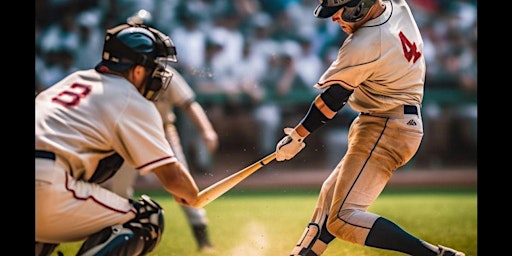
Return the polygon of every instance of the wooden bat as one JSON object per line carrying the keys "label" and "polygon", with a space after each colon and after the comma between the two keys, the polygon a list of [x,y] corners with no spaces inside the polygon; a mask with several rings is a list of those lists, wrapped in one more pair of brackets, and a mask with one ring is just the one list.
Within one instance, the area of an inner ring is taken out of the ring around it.
{"label": "wooden bat", "polygon": [[276,157],[274,152],[255,163],[219,181],[200,191],[198,195],[198,199],[194,205],[191,205],[196,208],[201,208],[222,195],[238,184],[250,175],[269,163],[275,159]]}

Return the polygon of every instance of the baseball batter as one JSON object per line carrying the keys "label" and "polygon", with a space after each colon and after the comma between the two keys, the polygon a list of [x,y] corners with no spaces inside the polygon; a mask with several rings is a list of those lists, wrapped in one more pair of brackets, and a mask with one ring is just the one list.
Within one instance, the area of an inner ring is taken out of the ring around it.
{"label": "baseball batter", "polygon": [[[186,115],[196,126],[202,137],[206,147],[209,153],[214,153],[218,146],[218,136],[201,105],[195,99],[196,95],[190,86],[177,70],[171,67],[167,68],[173,73],[173,77],[168,88],[155,103],[163,120],[166,137],[178,160],[189,170],[185,155],[182,147],[181,140],[175,125],[176,119],[174,108],[179,108],[183,110]],[[191,227],[200,252],[209,252],[213,250],[213,246],[209,238],[207,230],[208,219],[205,208],[197,208],[181,205],[187,219]],[[111,191],[128,198],[132,198],[134,190],[133,187],[138,175],[138,171],[124,163],[119,171],[109,182],[108,187]]]}
{"label": "baseball batter", "polygon": [[125,160],[142,175],[154,173],[168,192],[172,194],[177,202],[184,205],[190,205],[197,201],[198,187],[184,165],[178,161],[166,139],[160,114],[153,103],[169,85],[173,75],[167,67],[176,60],[176,50],[170,38],[153,28],[141,25],[123,24],[108,30],[104,42],[102,60],[95,69],[76,71],[36,96],[35,141],[36,184],[35,223],[36,255],[49,255],[59,243],[85,240],[77,255],[144,255],[150,252],[158,245],[164,228],[162,208],[153,200],[144,194],[139,200],[128,200],[98,185],[111,178]]}
{"label": "baseball batter", "polygon": [[276,145],[276,160],[281,161],[292,159],[305,146],[304,139],[331,119],[348,102],[352,108],[360,113],[352,122],[348,136],[348,150],[329,177],[324,181],[312,218],[290,255],[320,256],[334,238],[361,245],[421,256],[463,256],[464,253],[439,245],[433,245],[414,236],[384,217],[367,211],[368,207],[377,199],[395,170],[404,165],[416,154],[423,136],[423,127],[421,113],[426,66],[423,54],[423,41],[411,11],[405,0],[321,0],[314,13],[317,18],[329,18],[339,24],[342,30],[349,35],[339,50],[337,58],[320,78],[315,87],[322,90],[311,105],[305,117],[293,128],[285,128],[285,137]]}

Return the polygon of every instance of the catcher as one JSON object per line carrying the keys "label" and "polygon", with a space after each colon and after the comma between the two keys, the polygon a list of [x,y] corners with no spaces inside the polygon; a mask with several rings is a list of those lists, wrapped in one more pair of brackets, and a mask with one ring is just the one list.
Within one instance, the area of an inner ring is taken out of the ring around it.
{"label": "catcher", "polygon": [[161,116],[153,103],[169,85],[173,76],[172,70],[167,67],[172,63],[177,62],[175,46],[170,38],[154,28],[142,25],[123,24],[107,30],[103,48],[102,61],[93,69],[76,71],[36,96],[35,139],[35,197],[35,255],[50,255],[59,243],[81,241],[85,239],[77,255],[146,255],[158,246],[164,227],[163,210],[159,204],[146,195],[137,200],[126,199],[98,185],[112,177],[125,161],[142,175],[153,173],[177,202],[183,205],[190,205],[197,201],[198,187],[185,166],[179,161],[166,139]]}

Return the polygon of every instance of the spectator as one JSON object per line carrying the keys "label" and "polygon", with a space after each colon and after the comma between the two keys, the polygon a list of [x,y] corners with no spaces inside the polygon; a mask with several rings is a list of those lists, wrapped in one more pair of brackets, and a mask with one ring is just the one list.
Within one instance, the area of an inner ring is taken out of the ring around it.
{"label": "spectator", "polygon": [[62,49],[64,48],[71,51],[73,53],[78,50],[79,41],[78,28],[75,19],[75,12],[66,12],[60,20],[56,23],[51,24],[47,27],[43,28],[40,35],[39,41],[41,49],[44,52],[55,49]]}
{"label": "spectator", "polygon": [[197,69],[204,65],[205,55],[206,33],[201,30],[200,26],[201,15],[195,11],[191,10],[189,11],[183,10],[178,15],[180,23],[173,27],[169,33],[173,38],[176,45],[180,50],[179,55],[180,60],[178,64],[180,69],[186,77],[197,72]]}
{"label": "spectator", "polygon": [[[206,56],[205,33],[214,31],[213,27],[218,27],[220,18],[226,13],[234,14],[240,20],[222,27],[230,26],[242,33],[244,40],[254,40],[251,47],[264,58],[278,54],[276,45],[289,40],[299,42],[299,35],[307,35],[314,40],[310,50],[321,57],[332,47],[339,48],[346,34],[341,32],[336,24],[323,20],[310,21],[310,15],[305,15],[314,3],[310,1],[300,0],[245,0],[239,1],[217,0],[192,0],[186,1],[164,0],[153,1],[115,0],[102,1],[92,0],[77,1],[63,0],[36,1],[37,10],[47,10],[36,12],[36,83],[38,88],[44,88],[43,79],[52,79],[57,72],[55,66],[54,53],[48,55],[48,51],[61,48],[72,49],[77,67],[82,66],[80,52],[75,51],[76,42],[73,38],[78,30],[72,29],[68,33],[64,27],[66,16],[79,17],[79,13],[93,11],[97,16],[97,21],[102,28],[113,26],[124,20],[122,13],[132,13],[140,9],[145,9],[153,14],[153,22],[178,41],[182,36],[172,35],[186,18],[190,18],[197,23],[196,30],[183,30],[184,35],[190,33],[191,38],[175,44],[179,46],[186,43],[187,47],[179,47],[180,62],[176,67],[194,88],[196,77],[204,82],[214,77],[220,87],[216,89],[220,94],[222,90],[231,95],[238,95],[235,89],[237,85],[228,79],[233,69],[229,65],[237,61],[223,61],[215,60],[214,63],[227,63],[227,68],[219,68],[214,72],[204,70]],[[448,135],[444,136],[441,132],[429,132],[428,128],[430,124],[441,131],[456,130],[455,123],[447,119],[445,127],[439,117],[450,118],[452,111],[455,118],[459,109],[476,98],[476,95],[465,94],[461,97],[456,97],[463,92],[463,87],[451,85],[443,66],[450,54],[452,47],[456,42],[450,34],[452,30],[459,31],[461,41],[468,43],[456,45],[463,52],[461,65],[477,65],[466,62],[476,61],[468,58],[469,43],[477,40],[477,0],[440,1],[436,0],[410,0],[411,10],[424,37],[425,49],[424,53],[427,64],[425,112],[426,137],[439,135],[439,139],[428,138],[427,143],[433,141],[445,142],[451,139]],[[209,104],[215,101],[210,94],[203,98],[199,90],[201,100]],[[453,93],[442,93],[440,99],[436,93],[450,86]],[[466,80],[467,75],[457,74],[458,79]],[[451,154],[442,154],[441,158],[449,158]],[[222,88],[220,80],[225,81],[226,87]],[[202,32],[202,40],[195,35]],[[423,158],[421,150],[418,155],[418,159]],[[238,45],[238,55],[243,44]],[[435,157],[434,153],[425,158]],[[281,17],[277,21],[271,17]],[[184,51],[193,48],[190,53]],[[82,48],[84,42],[79,42]],[[187,62],[192,63],[182,67]]]}
{"label": "spectator", "polygon": [[293,83],[297,86],[307,90],[308,89],[312,90],[313,86],[321,75],[323,63],[319,55],[313,51],[312,45],[313,46],[311,38],[306,36],[302,36],[297,40],[300,46],[300,51],[294,63],[298,78],[296,83]]}
{"label": "spectator", "polygon": [[262,58],[266,61],[271,55],[275,55],[278,51],[279,43],[270,36],[272,34],[273,26],[273,20],[271,16],[264,12],[259,12],[253,16],[250,23],[251,25],[248,30],[247,41],[250,41],[251,47],[253,54]]}
{"label": "spectator", "polygon": [[39,87],[38,92],[46,89],[55,83],[71,73],[79,69],[74,65],[75,61],[74,53],[71,49],[63,48],[58,48],[49,50],[45,55],[45,60],[43,64],[39,68],[37,76],[39,83]]}
{"label": "spectator", "polygon": [[279,138],[280,134],[283,117],[287,111],[281,100],[285,100],[292,87],[296,77],[296,71],[294,67],[293,58],[290,53],[285,51],[284,47],[278,51],[278,54],[270,55],[267,58],[267,66],[265,75],[260,80],[259,94],[253,94],[254,108],[252,114],[258,125],[257,133],[259,154],[263,155],[267,154],[275,149],[275,141]]}
{"label": "spectator", "polygon": [[77,16],[78,34],[78,40],[79,42],[78,47],[80,50],[75,51],[75,66],[79,69],[84,69],[92,67],[101,60],[102,46],[104,40],[101,25],[100,27],[101,21],[100,12],[92,9],[87,11],[82,12]]}

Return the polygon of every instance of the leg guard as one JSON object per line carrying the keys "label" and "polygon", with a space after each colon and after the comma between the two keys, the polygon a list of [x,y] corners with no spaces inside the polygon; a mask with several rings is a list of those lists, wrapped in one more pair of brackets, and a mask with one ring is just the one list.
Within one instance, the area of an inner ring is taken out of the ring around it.
{"label": "leg guard", "polygon": [[163,210],[158,204],[144,194],[138,202],[132,201],[138,213],[134,219],[124,224],[106,228],[90,236],[83,244],[77,254],[81,256],[92,255],[96,256],[109,255],[130,255],[132,256],[145,255],[150,252],[158,245],[164,228],[163,215]]}
{"label": "leg guard", "polygon": [[312,222],[308,224],[308,225],[304,231],[300,239],[298,245],[297,243],[290,255],[291,256],[305,256],[314,255],[309,253],[311,250],[315,242],[319,238],[320,232],[319,224]]}
{"label": "leg guard", "polygon": [[141,255],[144,248],[144,235],[139,232],[123,227],[123,225],[117,225],[112,227],[108,227],[90,236],[82,245],[77,255],[84,256],[117,255]]}
{"label": "leg guard", "polygon": [[298,243],[292,251],[291,256],[317,256],[322,255],[327,248],[327,246],[335,237],[327,230],[326,225],[325,219],[322,229],[320,229],[318,224],[313,222],[309,223],[302,236]]}

